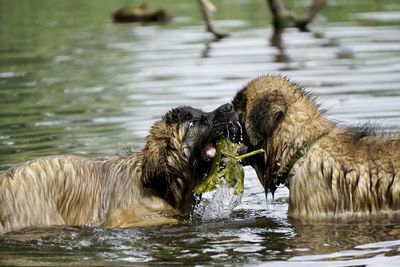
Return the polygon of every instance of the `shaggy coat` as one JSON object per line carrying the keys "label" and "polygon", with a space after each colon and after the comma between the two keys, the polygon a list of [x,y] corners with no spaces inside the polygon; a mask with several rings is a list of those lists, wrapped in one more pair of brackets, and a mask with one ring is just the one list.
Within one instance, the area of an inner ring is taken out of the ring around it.
{"label": "shaggy coat", "polygon": [[237,119],[231,104],[226,104],[209,113],[189,107],[182,107],[174,109],[153,125],[147,138],[144,149],[140,153],[117,156],[106,160],[95,160],[77,156],[54,156],[39,158],[18,165],[0,173],[0,233],[6,232],[32,226],[69,225],[92,225],[110,227],[127,227],[153,225],[177,222],[176,215],[182,215],[190,209],[193,199],[192,190],[210,169],[212,155],[205,150],[213,146],[217,137],[224,133],[229,125]]}
{"label": "shaggy coat", "polygon": [[289,216],[298,219],[315,219],[339,217],[392,214],[400,210],[400,136],[378,136],[366,127],[357,128],[345,127],[326,119],[309,94],[296,84],[278,76],[264,76],[252,81],[237,93],[233,101],[234,107],[244,128],[244,142],[250,149],[263,148],[267,151],[265,155],[252,157],[249,162],[255,169],[258,177],[266,191],[274,192],[279,184],[283,183],[289,187]]}

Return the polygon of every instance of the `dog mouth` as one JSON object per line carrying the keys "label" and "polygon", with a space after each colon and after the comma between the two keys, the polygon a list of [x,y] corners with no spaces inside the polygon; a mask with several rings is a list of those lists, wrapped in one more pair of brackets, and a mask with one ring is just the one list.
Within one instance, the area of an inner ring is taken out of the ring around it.
{"label": "dog mouth", "polygon": [[217,134],[217,136],[213,138],[202,147],[201,152],[201,156],[204,161],[209,161],[215,158],[215,157],[217,153],[217,144],[218,140],[223,137],[228,139],[233,142],[238,143],[243,140],[242,133],[243,135],[242,128],[239,122],[230,122],[229,124],[225,125],[225,128]]}
{"label": "dog mouth", "polygon": [[201,162],[206,164],[206,165],[210,164],[217,154],[217,143],[219,139],[220,139],[222,135],[214,135],[214,137],[210,137],[207,139],[196,145],[197,144],[185,146],[183,150],[184,155],[189,159],[189,162],[198,162],[194,165],[196,165]]}
{"label": "dog mouth", "polygon": [[207,144],[202,148],[201,152],[201,156],[204,161],[209,161],[215,158],[217,152],[216,149],[216,140],[215,142],[211,142]]}

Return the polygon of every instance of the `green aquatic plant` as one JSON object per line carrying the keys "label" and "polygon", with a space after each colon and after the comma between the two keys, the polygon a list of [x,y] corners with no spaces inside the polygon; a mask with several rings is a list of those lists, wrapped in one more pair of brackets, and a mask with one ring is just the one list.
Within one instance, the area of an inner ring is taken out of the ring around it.
{"label": "green aquatic plant", "polygon": [[197,195],[215,190],[218,185],[226,184],[229,188],[234,188],[234,194],[239,195],[243,193],[244,189],[244,171],[241,162],[243,159],[257,154],[266,152],[262,149],[259,149],[245,154],[239,155],[238,151],[241,146],[240,144],[234,143],[227,139],[228,138],[221,137],[216,144],[216,154],[209,174],[205,177],[201,183],[194,188],[193,192]]}

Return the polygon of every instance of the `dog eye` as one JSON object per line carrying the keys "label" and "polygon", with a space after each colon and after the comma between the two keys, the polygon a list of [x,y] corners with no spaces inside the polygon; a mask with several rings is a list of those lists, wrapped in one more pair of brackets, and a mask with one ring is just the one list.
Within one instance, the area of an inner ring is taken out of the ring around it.
{"label": "dog eye", "polygon": [[188,126],[188,128],[190,128],[194,126],[194,121],[191,121]]}

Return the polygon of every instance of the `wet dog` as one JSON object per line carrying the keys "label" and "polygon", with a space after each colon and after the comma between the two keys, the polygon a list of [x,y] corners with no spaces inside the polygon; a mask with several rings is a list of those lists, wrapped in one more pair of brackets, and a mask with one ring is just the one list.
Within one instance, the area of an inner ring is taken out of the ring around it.
{"label": "wet dog", "polygon": [[144,226],[178,222],[176,216],[185,215],[193,203],[193,189],[210,169],[212,159],[215,155],[215,141],[238,119],[231,104],[226,104],[209,113],[186,106],[173,109],[164,115],[162,119],[153,125],[146,139],[146,143],[142,151],[134,154],[116,156],[107,160],[97,160],[76,156],[52,156],[34,159],[20,164],[0,173],[0,233],[11,231],[31,226],[72,225],[90,225],[110,227],[125,227]]}
{"label": "wet dog", "polygon": [[249,159],[266,191],[274,192],[279,184],[285,184],[289,189],[289,216],[298,219],[342,218],[356,216],[393,214],[400,210],[400,137],[378,135],[367,127],[345,127],[326,119],[309,93],[293,82],[278,76],[264,76],[250,82],[236,94],[233,104],[244,130],[244,142],[250,149],[263,148],[267,151],[264,156],[255,156]]}

